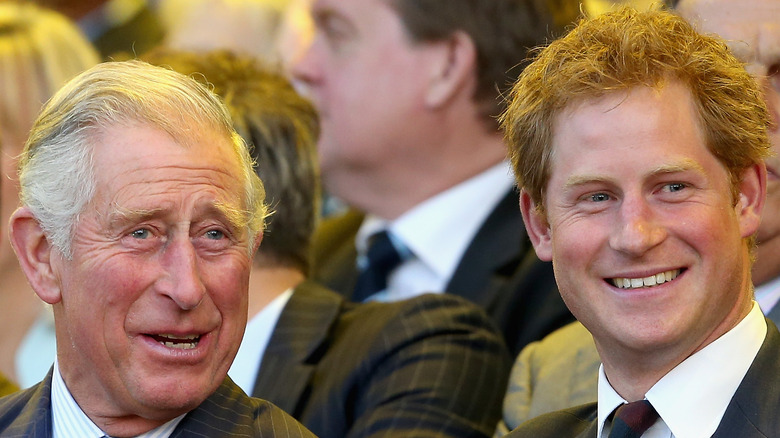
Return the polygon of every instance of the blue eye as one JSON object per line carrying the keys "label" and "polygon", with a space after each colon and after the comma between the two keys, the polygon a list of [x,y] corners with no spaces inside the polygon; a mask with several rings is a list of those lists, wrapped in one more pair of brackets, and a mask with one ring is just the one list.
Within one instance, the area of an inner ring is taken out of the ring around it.
{"label": "blue eye", "polygon": [[210,230],[206,232],[206,237],[213,240],[218,240],[222,239],[226,236],[225,235],[222,231],[218,230]]}
{"label": "blue eye", "polygon": [[685,184],[681,183],[671,183],[666,186],[668,191],[671,192],[677,192],[683,190],[686,186]]}
{"label": "blue eye", "polygon": [[604,193],[597,193],[590,196],[590,200],[594,202],[601,202],[606,201],[610,199],[609,195],[608,195]]}
{"label": "blue eye", "polygon": [[138,239],[145,239],[149,237],[150,233],[148,229],[140,229],[133,231],[131,234],[132,237]]}

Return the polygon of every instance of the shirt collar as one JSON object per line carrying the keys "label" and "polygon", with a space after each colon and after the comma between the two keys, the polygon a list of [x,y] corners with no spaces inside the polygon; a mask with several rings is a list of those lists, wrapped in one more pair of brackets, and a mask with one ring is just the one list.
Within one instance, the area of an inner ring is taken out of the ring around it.
{"label": "shirt collar", "polygon": [[278,320],[293,293],[294,288],[290,288],[275,298],[256,314],[249,319],[237,354],[229,370],[228,374],[237,385],[249,395],[253,392],[261,362]]}
{"label": "shirt collar", "polygon": [[356,239],[356,247],[360,256],[367,252],[367,240],[372,234],[386,228],[407,247],[414,256],[421,260],[441,277],[449,279],[454,272],[459,261],[481,226],[495,207],[511,188],[514,183],[509,163],[504,161],[461,183],[422,202],[391,222],[369,215],[359,230]]}
{"label": "shirt collar", "polygon": [[[732,329],[682,362],[664,376],[645,395],[675,437],[698,436],[711,436],[717,428],[733,396],[750,367],[766,336],[767,328],[764,317],[757,303],[753,301],[753,306],[749,314]],[[602,365],[599,372],[598,395],[598,436],[600,436],[607,418],[615,408],[626,401],[616,393],[607,380]]]}
{"label": "shirt collar", "polygon": [[[107,436],[82,410],[69,391],[62,377],[55,359],[51,393],[53,438],[99,438]],[[135,438],[168,438],[176,427],[186,414],[183,414],[152,430],[138,436]]]}

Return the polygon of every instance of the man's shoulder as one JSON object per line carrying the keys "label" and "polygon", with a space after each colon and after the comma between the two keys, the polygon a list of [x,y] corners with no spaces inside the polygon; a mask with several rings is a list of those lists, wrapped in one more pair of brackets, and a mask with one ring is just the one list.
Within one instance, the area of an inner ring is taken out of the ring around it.
{"label": "man's shoulder", "polygon": [[29,436],[30,431],[35,430],[40,420],[49,418],[50,412],[50,387],[42,382],[34,386],[0,398],[0,436]]}
{"label": "man's shoulder", "polygon": [[546,438],[591,437],[595,437],[595,433],[586,433],[591,429],[595,432],[596,428],[597,412],[597,403],[589,403],[578,406],[545,414],[525,422],[506,436],[510,438]]}
{"label": "man's shoulder", "polygon": [[182,420],[172,437],[185,437],[196,433],[205,436],[248,436],[255,437],[270,436],[287,438],[304,437],[315,437],[312,433],[296,420],[268,401],[248,396],[227,377],[217,390]]}
{"label": "man's shoulder", "polygon": [[[433,334],[444,331],[448,332],[457,327],[464,330],[470,330],[484,332],[499,339],[499,333],[485,311],[475,304],[461,297],[445,293],[428,293],[403,300],[391,302],[346,303],[340,319],[343,323],[363,327],[371,323],[379,330],[418,336],[421,332]],[[401,332],[396,331],[403,328]]]}

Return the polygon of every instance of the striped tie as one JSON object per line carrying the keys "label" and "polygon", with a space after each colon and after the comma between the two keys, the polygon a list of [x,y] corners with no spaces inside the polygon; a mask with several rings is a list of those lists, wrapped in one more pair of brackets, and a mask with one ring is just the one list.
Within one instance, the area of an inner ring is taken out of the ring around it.
{"label": "striped tie", "polygon": [[643,433],[651,426],[655,423],[659,416],[648,400],[642,400],[621,405],[615,410],[612,422],[612,428],[608,438],[640,438]]}

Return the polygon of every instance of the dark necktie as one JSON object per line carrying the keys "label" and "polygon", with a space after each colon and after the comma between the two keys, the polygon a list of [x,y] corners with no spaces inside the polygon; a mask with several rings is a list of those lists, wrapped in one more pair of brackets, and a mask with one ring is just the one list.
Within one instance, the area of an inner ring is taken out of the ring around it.
{"label": "dark necktie", "polygon": [[642,400],[621,405],[616,409],[612,423],[612,428],[608,438],[640,438],[643,433],[651,426],[655,423],[659,416],[648,400]]}
{"label": "dark necktie", "polygon": [[371,236],[369,240],[369,245],[367,253],[367,264],[360,273],[358,277],[352,299],[356,302],[361,302],[375,293],[386,289],[387,285],[387,278],[391,271],[401,263],[402,259],[386,231],[381,231]]}

